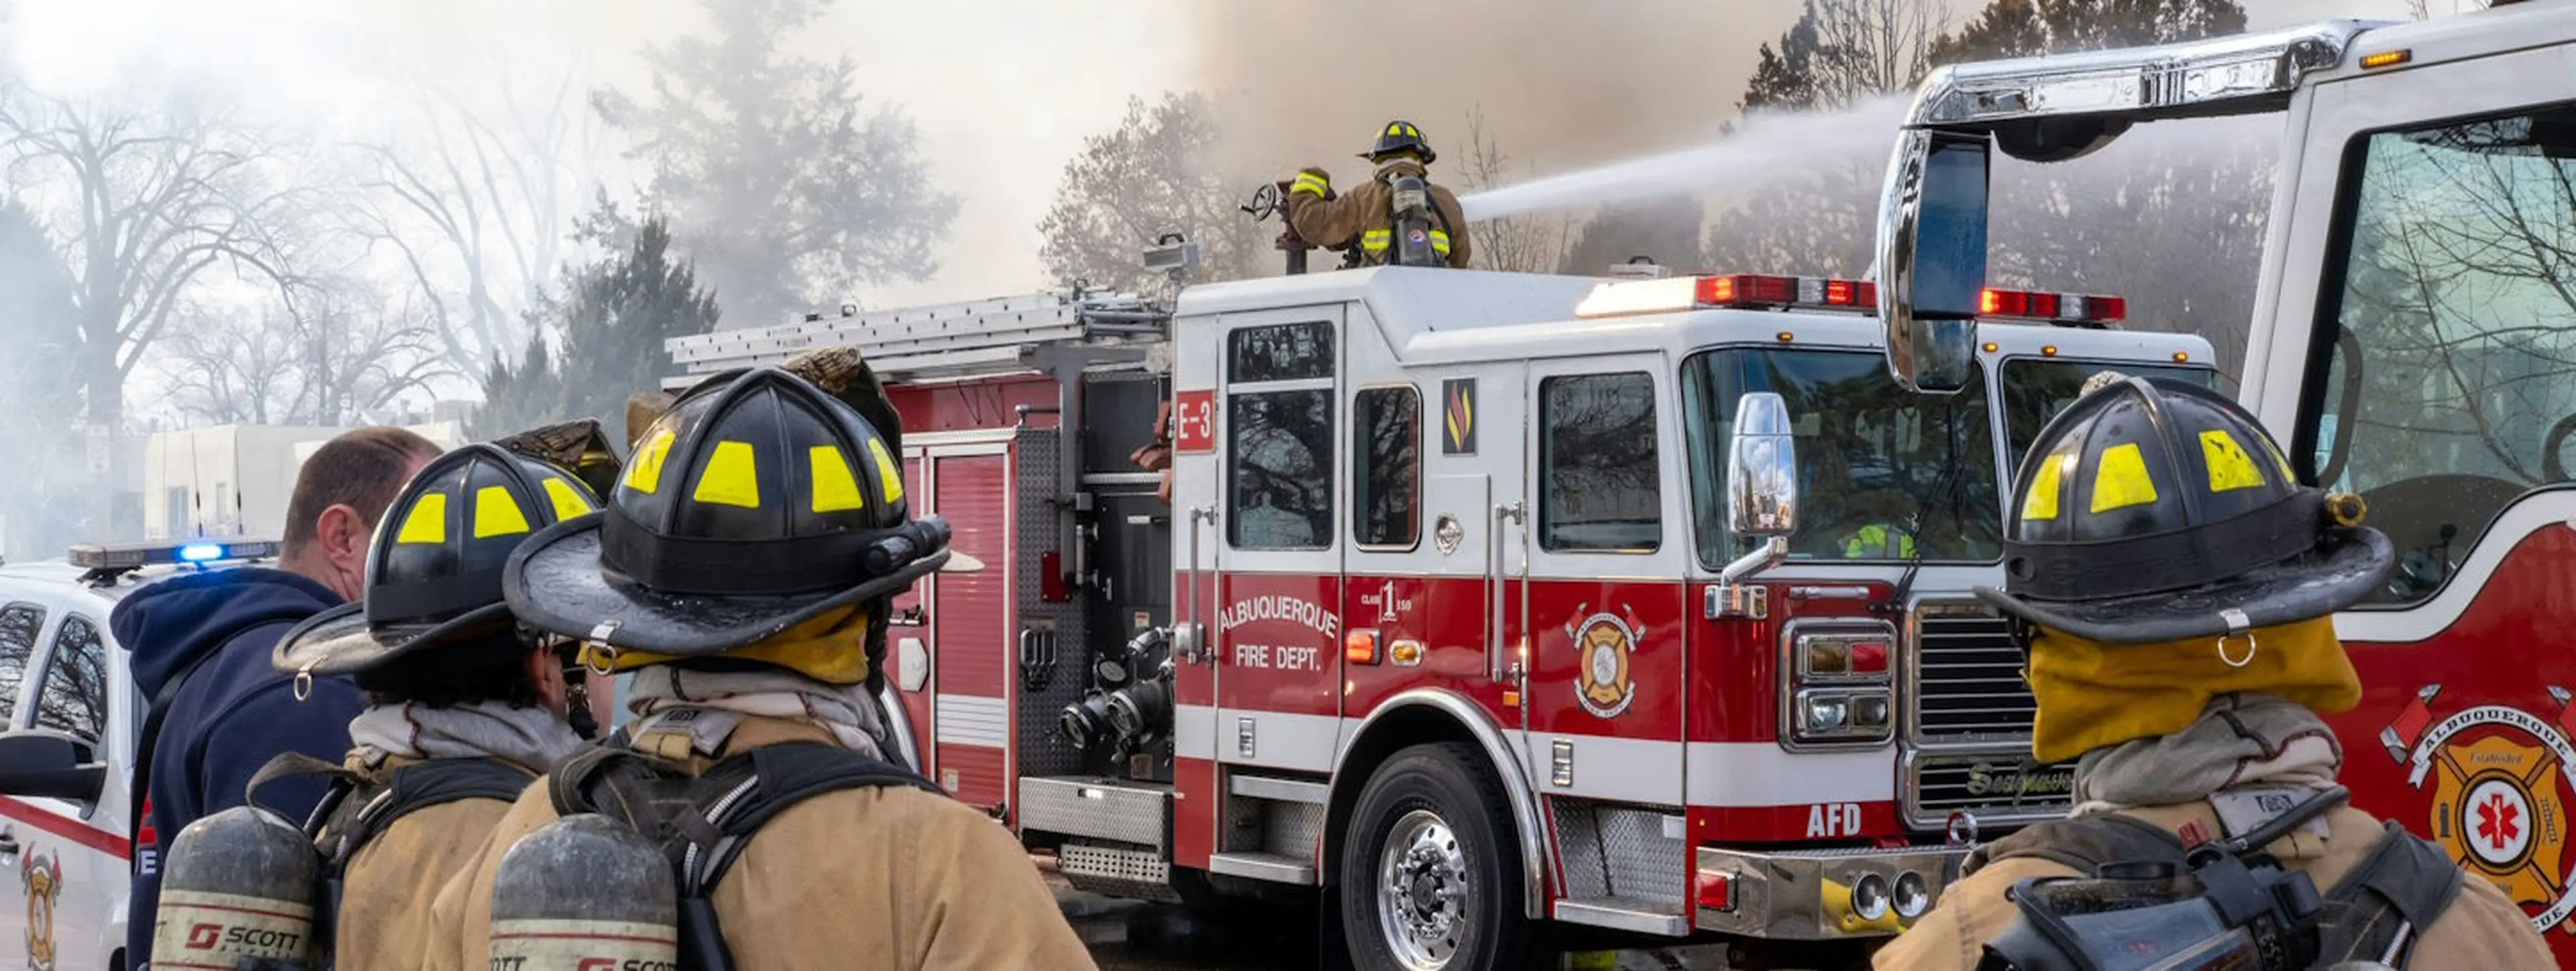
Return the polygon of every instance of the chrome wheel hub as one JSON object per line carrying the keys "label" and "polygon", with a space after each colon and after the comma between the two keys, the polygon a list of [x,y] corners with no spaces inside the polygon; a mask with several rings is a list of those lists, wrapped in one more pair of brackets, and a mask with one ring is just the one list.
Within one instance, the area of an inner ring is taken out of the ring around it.
{"label": "chrome wheel hub", "polygon": [[1466,861],[1455,834],[1442,818],[1428,810],[1413,810],[1396,821],[1389,834],[1379,868],[1377,903],[1379,921],[1389,954],[1409,970],[1434,971],[1448,967],[1468,932],[1469,879]]}

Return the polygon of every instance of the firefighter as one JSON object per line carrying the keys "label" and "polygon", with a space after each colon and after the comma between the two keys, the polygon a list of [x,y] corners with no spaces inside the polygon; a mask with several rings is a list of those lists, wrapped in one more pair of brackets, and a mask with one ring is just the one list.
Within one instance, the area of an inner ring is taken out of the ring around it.
{"label": "firefighter", "polygon": [[1306,242],[1333,250],[1356,246],[1361,264],[1468,267],[1470,252],[1467,222],[1453,192],[1428,182],[1427,167],[1437,156],[1412,123],[1399,120],[1385,125],[1371,149],[1360,156],[1377,165],[1372,179],[1336,197],[1327,172],[1317,167],[1302,169],[1292,182],[1287,196],[1290,227]]}
{"label": "firefighter", "polygon": [[[352,746],[341,767],[314,766],[340,783],[318,840],[326,879],[339,882],[333,954],[342,968],[400,967],[414,963],[428,917],[426,902],[472,859],[526,785],[582,744],[568,720],[574,699],[565,674],[570,642],[517,625],[502,597],[502,564],[534,531],[596,510],[592,491],[565,469],[512,454],[493,444],[471,444],[433,459],[402,489],[372,540],[364,600],[321,613],[289,633],[276,650],[275,667],[299,679],[346,675],[370,703],[348,726]],[[289,755],[262,776],[298,771]]]}
{"label": "firefighter", "polygon": [[[740,969],[857,965],[903,969],[1093,966],[1020,844],[990,817],[894,766],[865,643],[885,617],[875,605],[931,568],[981,568],[945,550],[944,525],[908,517],[899,462],[857,408],[788,371],[761,368],[712,377],[670,402],[639,401],[629,415],[649,421],[603,513],[544,530],[513,558],[503,581],[512,608],[528,625],[583,641],[590,664],[629,673],[629,722],[618,737],[576,756],[517,803],[472,864],[440,892],[432,908],[435,930],[419,942],[433,968],[500,967],[513,936],[494,934],[499,887],[529,855],[508,852],[528,834],[561,833],[598,818],[557,809],[635,815],[689,810],[687,802],[620,801],[636,785],[661,785],[668,776],[590,774],[588,767],[622,757],[694,784],[832,754],[844,768],[854,757],[879,767],[875,783],[816,791],[810,776],[752,775],[712,815],[751,805],[749,835],[719,844],[730,861],[700,888],[680,887],[679,948],[703,955],[709,931]],[[671,892],[602,885],[563,905],[608,917],[608,909],[675,899]],[[708,823],[671,817],[673,838],[695,839]],[[798,797],[786,806],[760,806],[782,792]],[[657,865],[652,879],[689,880]],[[618,921],[648,921],[644,910]]]}
{"label": "firefighter", "polygon": [[2351,710],[2362,696],[2357,674],[2334,633],[2332,614],[2365,598],[2391,567],[2392,545],[2379,531],[2362,527],[2360,499],[2299,486],[2279,448],[2248,411],[2220,394],[2179,380],[2121,378],[2080,397],[2041,431],[2017,481],[2005,536],[2006,588],[1975,591],[2016,621],[2037,706],[2031,749],[2042,764],[2076,758],[2073,818],[2033,826],[1975,850],[1934,908],[1874,957],[1878,969],[1976,968],[1982,948],[2021,916],[2006,892],[2024,878],[2086,876],[2106,861],[2182,861],[2185,846],[2242,836],[2275,821],[2292,829],[2263,849],[2288,869],[2304,871],[2330,903],[2322,965],[2350,956],[2403,968],[2547,969],[2556,965],[2523,911],[2489,881],[2465,875],[2442,848],[2345,805],[2302,821],[2284,807],[2331,804],[2343,752],[2318,713]]}

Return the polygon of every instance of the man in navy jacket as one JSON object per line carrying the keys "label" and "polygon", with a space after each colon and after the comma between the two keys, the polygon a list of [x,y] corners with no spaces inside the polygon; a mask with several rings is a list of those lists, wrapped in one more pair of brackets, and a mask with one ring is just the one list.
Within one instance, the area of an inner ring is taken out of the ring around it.
{"label": "man in navy jacket", "polygon": [[[345,433],[324,444],[302,466],[291,498],[278,568],[246,567],[182,576],[151,584],[122,599],[109,621],[119,644],[131,651],[136,685],[146,698],[157,699],[178,680],[150,754],[146,831],[135,834],[135,877],[128,916],[127,967],[140,968],[151,956],[163,850],[185,825],[243,802],[249,778],[274,756],[291,750],[336,763],[349,748],[348,723],[365,705],[359,690],[341,678],[316,678],[300,702],[292,680],[270,664],[274,645],[296,622],[361,595],[368,543],[378,520],[410,476],[441,450],[429,441],[402,429],[371,426]],[[262,789],[262,804],[302,820],[324,793],[323,779],[309,777],[282,781]]]}

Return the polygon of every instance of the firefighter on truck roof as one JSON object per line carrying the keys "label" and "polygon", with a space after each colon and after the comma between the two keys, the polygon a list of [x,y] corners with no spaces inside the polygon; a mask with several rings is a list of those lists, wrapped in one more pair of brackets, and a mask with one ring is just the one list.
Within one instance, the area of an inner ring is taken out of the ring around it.
{"label": "firefighter on truck roof", "polygon": [[579,747],[586,734],[567,721],[580,707],[579,667],[565,677],[574,642],[517,624],[502,597],[501,570],[508,556],[535,531],[597,510],[595,495],[568,470],[510,453],[493,444],[474,444],[446,453],[420,470],[395,500],[374,537],[365,600],[318,614],[289,633],[277,647],[275,665],[288,674],[349,676],[370,702],[348,728],[354,747],[338,766],[282,755],[261,775],[318,774],[335,779],[333,808],[318,833],[326,880],[338,880],[332,939],[337,967],[355,968],[408,966],[425,947],[429,899],[477,853],[505,812],[535,778]]}
{"label": "firefighter on truck roof", "polygon": [[1361,265],[1391,265],[1467,267],[1471,253],[1465,216],[1453,192],[1428,180],[1427,167],[1437,157],[1413,123],[1399,120],[1385,124],[1371,149],[1359,156],[1377,165],[1371,179],[1336,195],[1327,172],[1317,166],[1301,170],[1290,184],[1287,199],[1289,226],[1306,242],[1329,249],[1355,248]]}
{"label": "firefighter on truck roof", "polygon": [[[2103,863],[2164,863],[2209,889],[2207,900],[2259,910],[2282,893],[2222,898],[2219,867],[2203,871],[2186,859],[2185,848],[2209,846],[2272,869],[2230,871],[2306,878],[2323,900],[2319,967],[2349,959],[2413,968],[2547,969],[2555,962],[2522,910],[2486,880],[2467,877],[2437,845],[2341,803],[2341,751],[2318,713],[2351,710],[2362,686],[2333,629],[2333,612],[2358,602],[2383,581],[2394,557],[2387,537],[2362,525],[2360,499],[2297,485],[2279,448],[2249,411],[2218,393],[2177,380],[2115,378],[2079,398],[2041,430],[2018,472],[2005,535],[2006,590],[1975,590],[2015,621],[2036,706],[2032,755],[2043,764],[2078,757],[2073,818],[2034,825],[1974,851],[1933,909],[1874,957],[1878,969],[1976,969],[1988,949],[2065,947],[2032,929],[2047,884],[2016,885],[2034,878],[2090,877]],[[1994,955],[2054,967],[2063,949]],[[2128,959],[2143,943],[2112,942]]]}
{"label": "firefighter on truck roof", "polygon": [[[789,371],[764,367],[712,376],[667,404],[628,413],[646,426],[603,512],[540,531],[509,562],[503,582],[512,611],[537,629],[582,640],[589,664],[631,673],[630,722],[617,737],[572,756],[516,804],[474,862],[436,897],[431,968],[479,968],[542,954],[568,930],[606,952],[693,967],[1086,968],[1094,966],[1012,833],[895,762],[866,647],[870,628],[884,624],[883,600],[935,569],[981,569],[971,558],[949,553],[945,523],[908,516],[900,464],[859,408]],[[604,886],[564,870],[553,853],[514,850],[536,846],[642,846],[642,865],[612,872],[669,885]],[[546,888],[571,900],[531,896]]]}

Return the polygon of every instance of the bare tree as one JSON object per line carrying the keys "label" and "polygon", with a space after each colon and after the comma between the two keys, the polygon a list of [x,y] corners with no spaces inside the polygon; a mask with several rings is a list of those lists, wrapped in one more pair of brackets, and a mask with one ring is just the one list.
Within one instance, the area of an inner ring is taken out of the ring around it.
{"label": "bare tree", "polygon": [[1042,260],[1053,278],[1142,292],[1163,292],[1168,284],[1139,264],[1140,250],[1166,233],[1180,233],[1201,244],[1204,262],[1193,274],[1193,280],[1235,279],[1259,275],[1261,258],[1272,250],[1262,229],[1236,207],[1263,179],[1222,172],[1216,162],[1220,130],[1217,113],[1203,94],[1168,94],[1155,106],[1133,98],[1118,129],[1087,139],[1082,153],[1067,165],[1056,203],[1040,224]]}
{"label": "bare tree", "polygon": [[[1573,226],[1571,213],[1559,212],[1555,214],[1533,213],[1485,220],[1472,227],[1473,263],[1477,268],[1510,272],[1553,273],[1564,262]],[[1495,188],[1512,181],[1511,160],[1486,128],[1484,113],[1480,105],[1470,109],[1467,118],[1468,152],[1458,168],[1464,188],[1471,192]],[[1535,177],[1536,169],[1530,168],[1517,174],[1522,178]]]}
{"label": "bare tree", "polygon": [[268,177],[271,150],[256,134],[181,98],[145,111],[23,93],[0,103],[0,154],[13,183],[60,200],[47,215],[61,241],[77,307],[80,343],[75,368],[89,423],[120,431],[124,416],[123,383],[155,343],[165,337],[201,272],[228,262],[246,278],[285,282],[267,224],[298,205],[301,188],[275,186]]}
{"label": "bare tree", "polygon": [[497,111],[477,111],[452,89],[408,85],[415,137],[405,144],[389,140],[354,145],[366,172],[357,181],[363,197],[347,211],[365,237],[391,252],[422,300],[442,352],[460,369],[475,369],[525,343],[521,312],[566,256],[572,210],[580,205],[599,131],[599,117],[585,109],[575,71],[534,93],[513,82],[505,64],[497,68]]}
{"label": "bare tree", "polygon": [[1826,0],[1815,7],[1818,46],[1815,75],[1821,101],[1843,106],[1881,93],[1911,87],[1927,72],[1932,43],[1949,29],[1944,5],[1926,0]]}
{"label": "bare tree", "polygon": [[[2429,19],[2433,14],[2433,0],[2405,0],[2410,20],[2419,21]],[[2492,0],[2449,0],[2449,12],[2454,13],[2488,8],[2492,4]]]}
{"label": "bare tree", "polygon": [[432,316],[413,293],[396,294],[371,281],[349,274],[298,281],[291,292],[295,299],[278,301],[244,317],[205,316],[167,343],[164,354],[173,370],[172,401],[184,414],[216,423],[343,425],[385,419],[406,394],[425,390],[432,381],[460,373],[441,353]]}
{"label": "bare tree", "polygon": [[1764,44],[1741,106],[1746,109],[1834,110],[1885,92],[1909,89],[1928,69],[1934,49],[1948,27],[1945,6],[1932,0],[1807,0],[1801,17],[1774,44]]}

